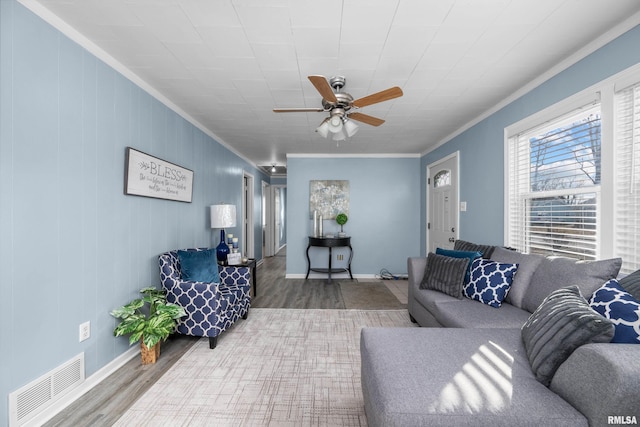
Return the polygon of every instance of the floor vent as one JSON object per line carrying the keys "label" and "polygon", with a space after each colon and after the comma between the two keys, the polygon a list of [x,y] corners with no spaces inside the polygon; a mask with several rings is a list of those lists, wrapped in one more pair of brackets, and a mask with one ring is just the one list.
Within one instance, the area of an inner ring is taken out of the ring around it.
{"label": "floor vent", "polygon": [[39,378],[17,390],[9,395],[10,426],[22,426],[35,416],[51,405],[58,399],[77,385],[83,382],[85,378],[84,353],[81,353],[72,359]]}

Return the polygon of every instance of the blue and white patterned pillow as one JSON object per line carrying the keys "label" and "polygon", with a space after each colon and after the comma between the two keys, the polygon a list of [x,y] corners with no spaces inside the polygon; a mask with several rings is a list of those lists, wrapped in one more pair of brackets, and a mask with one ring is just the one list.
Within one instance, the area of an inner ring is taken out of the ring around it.
{"label": "blue and white patterned pillow", "polygon": [[637,300],[622,287],[616,279],[611,279],[593,293],[589,301],[590,306],[596,311],[613,322],[615,326],[615,334],[611,342],[614,343],[629,343],[640,344],[640,301]]}
{"label": "blue and white patterned pillow", "polygon": [[477,258],[472,263],[469,283],[466,283],[463,289],[463,293],[466,297],[494,307],[499,308],[506,297],[518,268],[518,264],[501,263],[481,258]]}

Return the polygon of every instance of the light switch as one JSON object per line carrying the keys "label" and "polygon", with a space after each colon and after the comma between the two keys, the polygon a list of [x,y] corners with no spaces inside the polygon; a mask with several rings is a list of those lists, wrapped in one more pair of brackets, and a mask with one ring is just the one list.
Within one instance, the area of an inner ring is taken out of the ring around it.
{"label": "light switch", "polygon": [[467,210],[467,203],[466,201],[462,201],[461,203],[460,201],[460,211],[462,212],[466,212]]}

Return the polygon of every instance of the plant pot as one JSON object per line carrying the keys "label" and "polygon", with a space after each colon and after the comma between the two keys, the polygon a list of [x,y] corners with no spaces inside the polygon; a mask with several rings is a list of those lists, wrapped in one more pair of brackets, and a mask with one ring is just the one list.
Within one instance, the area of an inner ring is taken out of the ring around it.
{"label": "plant pot", "polygon": [[141,359],[143,365],[156,363],[156,362],[160,355],[160,342],[151,348],[147,347],[141,339],[140,346],[141,344]]}

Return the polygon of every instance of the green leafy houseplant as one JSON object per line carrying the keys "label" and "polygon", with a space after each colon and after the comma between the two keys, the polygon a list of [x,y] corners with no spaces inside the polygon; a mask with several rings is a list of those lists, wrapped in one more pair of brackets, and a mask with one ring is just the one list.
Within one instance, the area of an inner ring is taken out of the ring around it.
{"label": "green leafy houseplant", "polygon": [[[114,330],[114,336],[130,335],[129,342],[133,344],[141,340],[147,348],[151,348],[161,341],[165,340],[175,330],[178,320],[187,314],[181,306],[167,302],[165,291],[152,287],[147,287],[139,291],[145,296],[134,300],[123,306],[112,311],[111,315],[122,320]],[[147,304],[146,310],[143,310]]]}
{"label": "green leafy houseplant", "polygon": [[344,213],[339,213],[336,217],[336,222],[340,225],[341,229],[341,232],[343,232],[343,225],[347,223],[348,219],[348,216]]}

